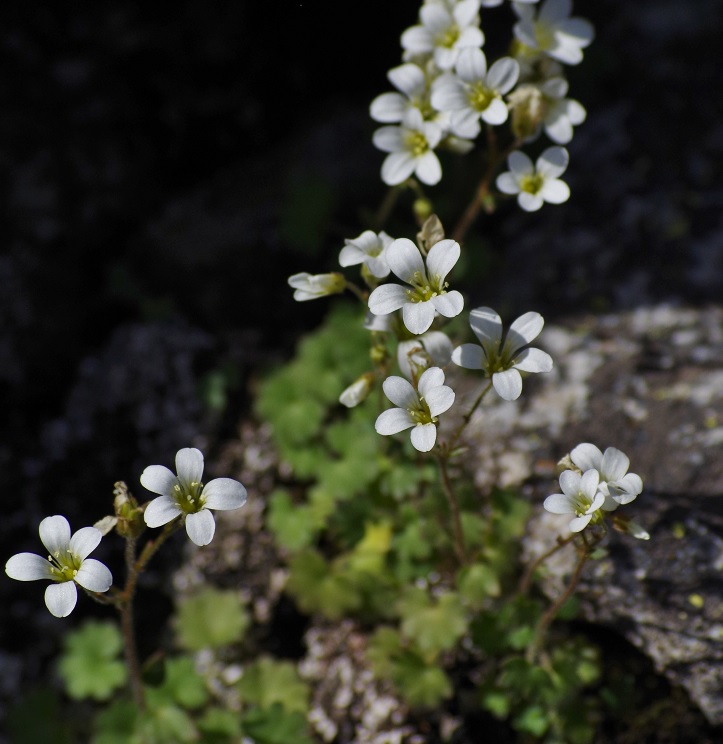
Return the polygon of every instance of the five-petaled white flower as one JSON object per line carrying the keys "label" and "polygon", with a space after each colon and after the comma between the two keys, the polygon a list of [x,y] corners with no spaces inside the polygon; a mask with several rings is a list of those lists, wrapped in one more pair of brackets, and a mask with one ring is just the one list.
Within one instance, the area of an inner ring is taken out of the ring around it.
{"label": "five-petaled white flower", "polygon": [[573,127],[584,122],[587,114],[585,109],[577,100],[566,98],[569,87],[568,81],[561,77],[553,77],[538,86],[543,99],[543,121],[544,131],[551,140],[561,145],[570,142],[573,136]]}
{"label": "five-petaled white flower", "polygon": [[428,452],[433,448],[436,441],[438,416],[448,410],[454,403],[455,395],[451,388],[443,384],[445,377],[443,371],[437,367],[431,367],[424,372],[419,379],[417,390],[405,378],[390,375],[383,383],[383,390],[389,400],[398,407],[386,410],[377,418],[375,426],[377,433],[384,435],[392,435],[411,428],[411,443],[420,452]]}
{"label": "five-petaled white flower", "polygon": [[585,472],[581,475],[575,471],[567,470],[560,475],[559,481],[562,493],[552,494],[545,499],[543,505],[546,510],[555,514],[575,514],[569,525],[571,532],[579,532],[587,526],[594,517],[597,522],[602,517],[595,514],[601,509],[605,499],[604,495],[598,490],[599,474],[597,470],[592,469]]}
{"label": "five-petaled white flower", "polygon": [[373,143],[380,150],[389,153],[382,164],[381,177],[387,185],[398,185],[414,174],[422,182],[428,185],[433,185],[439,182],[442,176],[441,165],[434,149],[442,139],[443,130],[436,122],[423,120],[421,112],[414,107],[405,112],[400,126],[384,126],[373,133]]}
{"label": "five-petaled white flower", "polygon": [[631,461],[623,452],[613,447],[607,448],[604,453],[596,446],[590,443],[582,443],[574,448],[570,454],[570,458],[574,465],[583,471],[594,470],[599,474],[599,489],[605,498],[602,508],[607,511],[614,511],[618,506],[630,503],[642,492],[643,485],[642,480],[636,473],[627,473]]}
{"label": "five-petaled white flower", "polygon": [[203,546],[211,543],[215,530],[215,519],[209,510],[231,510],[239,508],[246,503],[247,491],[242,484],[230,478],[220,478],[212,480],[204,486],[201,480],[204,466],[203,454],[197,448],[185,448],[178,451],[175,458],[177,475],[163,465],[153,465],[145,468],[140,479],[142,485],[151,492],[161,494],[147,505],[144,514],[145,523],[150,527],[160,527],[180,516],[184,516],[187,534],[196,545]]}
{"label": "five-petaled white flower", "polygon": [[464,138],[474,138],[480,133],[480,119],[491,125],[502,124],[508,118],[508,108],[502,97],[516,84],[519,73],[519,63],[508,56],[498,60],[487,70],[486,57],[480,48],[470,48],[460,51],[455,67],[455,76],[449,73],[437,78],[433,86],[431,101],[433,106],[438,110],[452,112],[450,125],[453,133]]}
{"label": "five-petaled white flower", "polygon": [[297,301],[306,301],[320,298],[320,297],[343,292],[346,286],[346,282],[342,274],[338,273],[329,273],[313,275],[303,272],[291,276],[288,280],[288,285],[295,289],[294,298]]}
{"label": "five-petaled white flower", "polygon": [[594,28],[590,22],[582,18],[570,16],[572,5],[571,0],[547,0],[539,7],[539,12],[529,4],[514,2],[513,7],[520,20],[514,25],[514,33],[518,40],[531,50],[537,50],[565,64],[574,65],[580,63],[583,57],[582,49],[586,48],[592,41],[594,36]]}
{"label": "five-petaled white flower", "polygon": [[53,582],[45,591],[45,602],[50,612],[57,617],[65,617],[71,613],[77,602],[76,583],[90,592],[106,592],[112,584],[112,574],[103,563],[86,557],[99,545],[103,534],[94,527],[81,528],[71,536],[70,526],[66,518],[58,514],[42,520],[39,526],[40,539],[49,553],[47,559],[35,554],[25,552],[14,555],[6,562],[5,571],[9,577],[20,581],[49,580]]}
{"label": "five-petaled white flower", "polygon": [[540,209],[544,202],[559,204],[569,200],[570,192],[568,185],[558,178],[566,170],[569,159],[567,149],[560,147],[551,147],[544,150],[534,165],[527,155],[519,151],[512,152],[507,159],[510,171],[500,174],[495,183],[501,192],[512,195],[517,194],[518,204],[526,211],[531,212]]}
{"label": "five-petaled white flower", "polygon": [[456,348],[452,355],[452,362],[467,369],[481,369],[491,378],[494,389],[505,400],[511,401],[517,399],[521,393],[522,385],[521,371],[534,373],[549,372],[553,366],[553,361],[549,354],[539,349],[527,347],[540,333],[544,324],[544,318],[537,312],[528,312],[516,319],[511,325],[503,340],[503,328],[500,316],[490,307],[481,307],[470,311],[470,325],[480,344],[465,343]]}
{"label": "five-petaled white flower", "polygon": [[406,287],[396,284],[385,284],[375,289],[369,297],[369,308],[375,315],[384,315],[402,308],[403,321],[407,329],[414,334],[421,334],[428,330],[434,319],[435,311],[448,318],[454,317],[462,311],[464,302],[462,295],[457,290],[447,291],[446,276],[458,261],[460,254],[460,245],[450,238],[439,241],[430,250],[425,263],[417,246],[408,238],[401,238],[394,241],[387,251],[387,259],[392,272],[411,287]]}
{"label": "five-petaled white flower", "polygon": [[402,35],[401,40],[402,46],[405,50],[405,60],[433,53],[435,65],[442,70],[451,70],[460,50],[467,47],[481,47],[484,42],[484,36],[478,25],[478,0],[462,0],[450,8],[441,3],[427,3],[420,10],[421,24],[407,29]]}
{"label": "five-petaled white flower", "polygon": [[359,264],[364,264],[370,273],[377,278],[384,278],[388,276],[390,271],[386,258],[386,251],[394,239],[383,231],[377,234],[370,230],[366,230],[355,239],[345,239],[345,245],[339,255],[339,262],[342,267],[346,267]]}

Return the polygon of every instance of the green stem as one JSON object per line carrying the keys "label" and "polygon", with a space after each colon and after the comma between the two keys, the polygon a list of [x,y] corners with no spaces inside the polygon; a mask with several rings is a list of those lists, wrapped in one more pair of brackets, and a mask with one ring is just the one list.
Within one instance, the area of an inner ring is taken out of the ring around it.
{"label": "green stem", "polygon": [[452,525],[453,543],[455,552],[460,565],[465,565],[467,561],[464,543],[464,537],[459,506],[456,496],[452,487],[447,468],[447,462],[446,458],[442,453],[436,457],[439,464],[443,490],[446,495],[452,517]]}
{"label": "green stem", "polygon": [[126,583],[119,608],[121,617],[121,628],[124,641],[124,650],[126,662],[128,668],[131,693],[134,701],[140,710],[145,710],[145,700],[135,635],[133,615],[133,600],[139,572],[136,567],[135,553],[136,547],[136,538],[128,536],[126,540],[125,557],[128,574]]}
{"label": "green stem", "polygon": [[491,380],[482,390],[468,412],[463,417],[462,421],[446,445],[446,452],[451,453],[457,441],[468,424],[476,410],[485,396],[492,386]]}
{"label": "green stem", "polygon": [[368,293],[361,289],[357,285],[347,280],[346,281],[345,287],[351,291],[362,303],[366,305],[368,301]]}

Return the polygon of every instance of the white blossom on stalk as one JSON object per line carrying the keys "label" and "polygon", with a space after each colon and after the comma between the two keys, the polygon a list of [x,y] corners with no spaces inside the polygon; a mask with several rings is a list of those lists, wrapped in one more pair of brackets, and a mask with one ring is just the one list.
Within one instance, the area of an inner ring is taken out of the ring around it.
{"label": "white blossom on stalk", "polygon": [[590,44],[594,37],[594,28],[590,22],[582,18],[569,16],[572,10],[572,0],[545,0],[538,9],[516,1],[513,6],[520,20],[514,25],[514,33],[517,39],[530,49],[539,51],[565,64],[575,65],[581,62],[583,58],[582,50]]}
{"label": "white blossom on stalk", "polygon": [[202,479],[204,464],[203,454],[197,448],[185,448],[178,451],[175,458],[177,475],[163,465],[152,465],[145,468],[140,479],[141,483],[147,490],[161,495],[147,505],[144,514],[144,519],[148,527],[160,527],[180,516],[184,517],[187,534],[196,545],[203,546],[210,543],[215,533],[215,520],[210,510],[231,510],[239,508],[246,503],[247,493],[243,485],[237,481],[227,478],[213,479],[204,486]]}
{"label": "white blossom on stalk", "polygon": [[76,584],[91,592],[107,592],[112,583],[112,574],[102,562],[86,557],[99,545],[103,534],[94,527],[82,527],[71,536],[70,526],[66,518],[59,514],[42,520],[39,526],[40,538],[49,554],[47,558],[28,552],[16,554],[7,561],[5,568],[6,574],[11,578],[22,581],[47,580],[54,582],[45,590],[45,604],[55,617],[65,617],[71,613],[77,602]]}
{"label": "white blossom on stalk", "polygon": [[431,366],[445,367],[451,361],[452,351],[452,342],[446,334],[440,331],[428,331],[422,335],[412,339],[399,341],[397,349],[397,361],[403,375],[410,380],[418,376],[420,372]]}
{"label": "white blossom on stalk", "polygon": [[574,465],[583,471],[594,470],[599,474],[599,489],[605,498],[602,508],[607,511],[614,511],[618,506],[630,503],[642,492],[643,485],[642,480],[636,473],[628,473],[630,461],[626,454],[613,447],[607,448],[604,453],[596,446],[590,443],[581,443],[570,452],[570,458]]}
{"label": "white blossom on stalk", "polygon": [[376,97],[370,105],[370,117],[376,121],[383,123],[397,123],[402,121],[406,112],[413,108],[420,110],[424,119],[433,119],[435,113],[431,108],[429,101],[429,89],[427,75],[421,67],[412,63],[407,63],[392,69],[387,73],[387,77],[399,92],[384,93]]}
{"label": "white blossom on stalk", "polygon": [[580,532],[594,519],[600,522],[601,516],[597,515],[604,502],[604,495],[598,490],[599,474],[597,470],[592,469],[585,472],[581,475],[577,471],[567,470],[560,475],[559,481],[562,493],[552,494],[545,499],[543,505],[546,510],[555,514],[575,514],[569,525],[571,532]]}
{"label": "white blossom on stalk", "polygon": [[288,285],[295,289],[294,298],[297,301],[306,301],[320,298],[320,297],[343,292],[346,286],[346,282],[342,274],[338,273],[329,273],[313,275],[305,272],[294,274],[288,278]]}
{"label": "white blossom on stalk", "polygon": [[433,185],[439,182],[442,176],[441,165],[434,150],[442,139],[443,130],[437,123],[423,120],[421,112],[414,107],[405,112],[400,126],[384,126],[373,133],[373,143],[380,150],[389,153],[384,161],[381,172],[382,180],[388,185],[398,185],[414,174],[422,183]]}
{"label": "white blossom on stalk", "polygon": [[392,435],[411,428],[411,443],[418,451],[427,452],[433,448],[436,441],[438,416],[448,410],[454,402],[455,394],[444,382],[445,377],[443,371],[437,367],[430,367],[421,376],[416,390],[408,380],[397,376],[390,376],[383,382],[383,390],[388,399],[397,407],[385,411],[376,419],[375,428],[378,433],[384,435]]}
{"label": "white blossom on stalk", "polygon": [[452,355],[452,362],[467,369],[481,369],[491,378],[494,389],[505,400],[512,401],[518,399],[522,389],[522,378],[519,372],[529,372],[533,373],[548,372],[553,368],[552,358],[542,350],[528,346],[540,333],[545,321],[539,313],[529,312],[514,320],[503,339],[503,326],[499,315],[489,307],[481,307],[470,311],[470,325],[480,344],[465,343],[456,348]]}
{"label": "white blossom on stalk", "polygon": [[527,155],[519,151],[512,152],[508,158],[508,166],[510,170],[499,175],[496,180],[497,188],[503,193],[516,195],[519,206],[526,211],[531,212],[540,209],[544,202],[559,204],[569,200],[570,192],[568,185],[558,178],[567,168],[569,157],[567,150],[561,147],[551,147],[544,150],[534,165]]}
{"label": "white blossom on stalk", "polygon": [[434,107],[439,110],[452,112],[450,126],[453,133],[459,136],[472,139],[480,133],[480,119],[491,125],[500,125],[508,118],[508,108],[502,97],[506,93],[516,84],[519,73],[519,64],[509,56],[498,60],[488,69],[485,55],[480,48],[469,48],[461,50],[456,62],[454,75],[448,73],[437,78],[433,86],[431,100]]}
{"label": "white blossom on stalk", "polygon": [[386,251],[394,239],[383,231],[377,234],[370,230],[367,230],[354,239],[345,239],[345,245],[339,255],[339,262],[342,267],[364,264],[370,273],[377,278],[384,278],[388,276],[390,271],[386,258]]}
{"label": "white blossom on stalk", "polygon": [[376,315],[386,315],[401,308],[404,324],[411,333],[421,334],[429,329],[437,312],[448,318],[454,317],[462,311],[464,303],[463,297],[457,290],[447,291],[446,276],[458,261],[461,251],[458,243],[450,239],[441,240],[430,249],[425,262],[417,246],[410,239],[402,238],[394,241],[387,251],[387,259],[392,272],[410,287],[405,287],[392,283],[379,286],[369,295],[369,310]]}
{"label": "white blossom on stalk", "polygon": [[485,38],[479,27],[478,8],[478,0],[462,0],[451,6],[437,2],[424,4],[420,10],[421,24],[407,29],[402,35],[401,40],[402,46],[405,50],[405,59],[411,59],[431,54],[437,67],[442,70],[450,70],[454,65],[459,50],[468,47],[482,47]]}

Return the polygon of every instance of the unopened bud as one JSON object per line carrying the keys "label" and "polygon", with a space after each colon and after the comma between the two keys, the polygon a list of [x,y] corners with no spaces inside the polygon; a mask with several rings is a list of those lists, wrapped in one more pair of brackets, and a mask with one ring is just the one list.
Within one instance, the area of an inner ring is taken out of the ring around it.
{"label": "unopened bud", "polygon": [[367,372],[362,375],[351,385],[343,391],[339,398],[339,402],[349,408],[357,406],[367,398],[373,386],[375,376],[372,372]]}
{"label": "unopened bud", "polygon": [[436,214],[430,214],[423,223],[421,230],[417,234],[417,242],[422,252],[426,255],[435,244],[444,239],[445,235],[444,229],[440,220]]}
{"label": "unopened bud", "polygon": [[346,281],[343,275],[337,272],[322,274],[312,275],[303,271],[288,278],[288,284],[295,289],[294,295],[294,299],[298,301],[306,301],[318,298],[324,296],[343,292],[346,287]]}
{"label": "unopened bud", "polygon": [[533,85],[521,85],[509,95],[508,99],[511,109],[511,128],[516,138],[523,141],[535,136],[539,129],[545,115],[546,103],[543,95],[540,89]]}

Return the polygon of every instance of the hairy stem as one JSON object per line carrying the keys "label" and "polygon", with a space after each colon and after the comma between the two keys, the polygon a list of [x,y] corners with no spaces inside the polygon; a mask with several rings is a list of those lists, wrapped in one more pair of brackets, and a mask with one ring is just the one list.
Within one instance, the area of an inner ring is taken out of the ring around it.
{"label": "hairy stem", "polygon": [[447,468],[447,460],[445,456],[440,454],[437,458],[439,465],[443,490],[446,495],[452,517],[452,529],[454,550],[460,565],[466,565],[466,553],[464,545],[464,538],[459,506],[456,496],[452,487]]}

